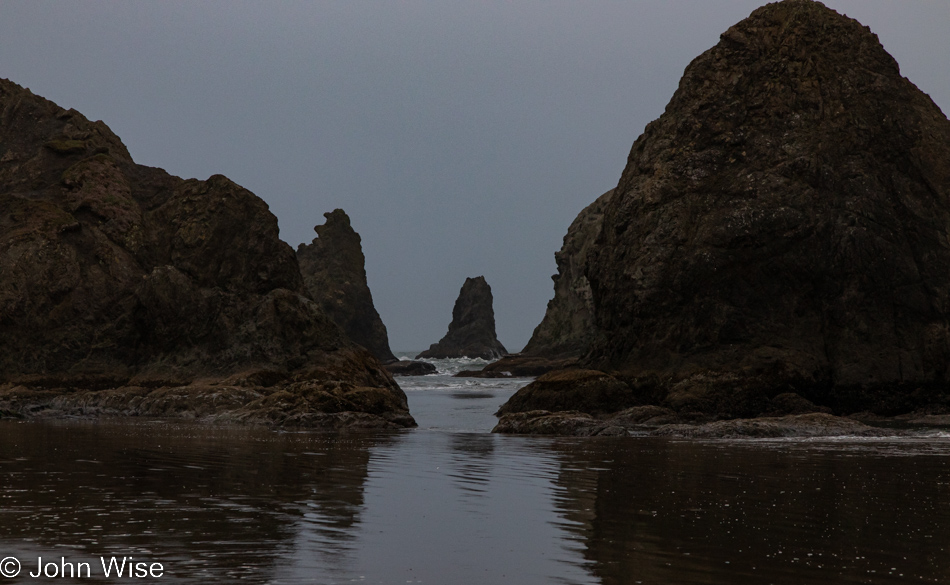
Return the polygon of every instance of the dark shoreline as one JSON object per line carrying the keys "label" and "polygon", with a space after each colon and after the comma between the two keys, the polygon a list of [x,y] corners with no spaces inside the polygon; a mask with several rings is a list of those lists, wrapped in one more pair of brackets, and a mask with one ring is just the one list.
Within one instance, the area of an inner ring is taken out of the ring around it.
{"label": "dark shoreline", "polygon": [[824,437],[912,437],[928,431],[950,430],[950,415],[938,415],[918,413],[887,417],[864,413],[847,416],[839,416],[822,412],[777,416],[707,420],[698,413],[682,415],[668,409],[654,406],[641,406],[606,415],[595,416],[577,411],[553,411],[537,410],[502,415],[492,432],[505,434],[589,437],[606,436],[639,437],[714,438],[797,438]]}
{"label": "dark shoreline", "polygon": [[[308,393],[297,388],[277,387],[241,387],[236,385],[198,382],[187,385],[152,388],[133,386],[96,390],[52,388],[44,389],[10,385],[0,386],[0,419],[40,420],[78,418],[90,419],[105,418],[133,419],[143,417],[179,421],[195,421],[212,424],[224,423],[251,426],[265,426],[284,429],[341,430],[390,430],[415,427],[416,423],[404,405],[393,405],[387,392],[376,388],[355,388],[345,391]],[[335,407],[326,404],[336,402]]]}
{"label": "dark shoreline", "polygon": [[[347,410],[335,412],[309,412],[288,407],[278,389],[245,388],[194,385],[153,389],[131,387],[103,390],[76,390],[63,393],[60,389],[40,390],[21,387],[0,387],[0,419],[39,422],[72,420],[126,422],[143,421],[289,430],[379,432],[414,428],[416,424],[412,416],[387,413],[377,414]],[[779,416],[766,416],[714,420],[711,416],[698,413],[681,414],[658,406],[640,406],[609,414],[593,415],[577,411],[556,411],[536,410],[501,415],[492,433],[516,435],[585,437],[660,437],[710,439],[851,437],[913,438],[929,431],[950,431],[950,414],[914,413],[888,417],[864,413],[842,416],[819,412]]]}

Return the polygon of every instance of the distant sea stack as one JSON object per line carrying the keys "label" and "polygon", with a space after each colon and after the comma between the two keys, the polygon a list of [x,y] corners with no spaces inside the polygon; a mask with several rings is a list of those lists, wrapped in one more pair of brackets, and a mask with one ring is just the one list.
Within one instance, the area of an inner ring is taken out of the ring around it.
{"label": "distant sea stack", "polygon": [[[679,412],[705,412],[724,417],[751,416],[776,410],[772,400],[793,394],[840,414],[859,411],[895,414],[923,407],[946,409],[950,367],[950,131],[950,122],[930,98],[901,75],[897,64],[866,27],[811,0],[787,0],[762,7],[721,35],[720,43],[690,63],[667,109],[635,142],[614,195],[605,204],[601,231],[587,256],[586,276],[590,284],[597,336],[580,365],[609,373],[629,389],[614,405],[615,410],[639,404],[659,404]],[[544,400],[521,404],[519,410],[545,408]],[[598,382],[619,395],[612,382]]]}
{"label": "distant sea stack", "polygon": [[305,285],[311,296],[323,310],[352,340],[366,348],[384,363],[397,361],[390,349],[387,330],[374,306],[365,271],[365,259],[362,249],[360,236],[351,226],[350,219],[341,208],[324,214],[327,223],[313,227],[318,237],[313,239],[311,244],[300,244],[296,252]]}
{"label": "distant sea stack", "polygon": [[205,181],[183,180],[158,169],[134,164],[125,146],[103,122],[91,122],[74,110],[65,110],[8,80],[0,80],[0,412],[17,417],[108,414],[180,417],[319,428],[412,426],[404,394],[374,356],[352,342],[308,297],[293,249],[278,238],[278,222],[261,199],[219,174]]}
{"label": "distant sea stack", "polygon": [[493,308],[493,299],[490,287],[483,276],[467,278],[453,307],[453,318],[447,333],[438,343],[431,345],[429,349],[419,354],[416,358],[456,358],[460,357],[481,358],[490,360],[499,358],[507,354],[506,348],[497,340]]}

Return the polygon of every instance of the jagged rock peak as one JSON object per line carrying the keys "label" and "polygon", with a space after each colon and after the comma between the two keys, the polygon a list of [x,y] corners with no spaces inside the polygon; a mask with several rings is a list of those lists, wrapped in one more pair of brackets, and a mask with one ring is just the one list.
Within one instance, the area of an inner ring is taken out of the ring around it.
{"label": "jagged rock peak", "polygon": [[388,362],[397,360],[390,349],[387,330],[374,306],[365,271],[365,258],[362,250],[360,235],[352,228],[349,216],[340,208],[325,214],[327,223],[313,227],[318,236],[309,244],[300,244],[297,250],[297,256],[306,286],[311,296],[334,322],[339,325],[352,340],[368,349],[381,361]]}
{"label": "jagged rock peak", "polygon": [[446,335],[437,343],[431,345],[429,349],[419,354],[416,358],[449,358],[464,357],[490,359],[496,359],[507,354],[507,350],[497,339],[496,333],[491,289],[483,276],[467,278],[461,289],[453,309],[453,318]]}

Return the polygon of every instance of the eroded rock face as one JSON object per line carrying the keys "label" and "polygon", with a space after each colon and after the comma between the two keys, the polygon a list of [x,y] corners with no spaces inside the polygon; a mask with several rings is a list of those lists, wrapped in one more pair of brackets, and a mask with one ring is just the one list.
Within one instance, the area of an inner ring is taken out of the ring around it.
{"label": "eroded rock face", "polygon": [[552,370],[573,366],[587,351],[597,337],[598,333],[593,321],[594,308],[591,287],[586,275],[587,257],[600,234],[604,207],[613,194],[612,190],[605,193],[583,210],[571,224],[564,238],[561,250],[555,254],[558,270],[557,274],[553,276],[555,295],[549,302],[542,322],[536,327],[530,340],[521,353],[508,355],[478,371],[463,371],[456,375],[463,377],[480,377],[537,376]]}
{"label": "eroded rock face", "polygon": [[351,227],[350,219],[342,209],[325,214],[326,224],[315,226],[318,237],[313,239],[311,244],[300,244],[296,252],[305,284],[311,296],[320,306],[328,317],[343,329],[349,338],[366,348],[384,363],[397,361],[390,349],[387,330],[374,306],[365,271],[365,258],[362,251],[360,235]]}
{"label": "eroded rock face", "polygon": [[555,296],[548,304],[544,318],[534,331],[532,337],[521,353],[527,356],[542,356],[552,359],[568,357],[579,357],[585,353],[597,336],[593,320],[594,309],[591,287],[586,275],[587,258],[601,232],[604,209],[613,194],[612,189],[599,197],[581,212],[570,226],[564,238],[561,250],[555,254],[559,274],[552,277],[554,281]]}
{"label": "eroded rock face", "polygon": [[465,357],[489,359],[496,359],[508,354],[503,345],[497,340],[493,309],[493,299],[490,287],[482,275],[475,278],[467,278],[454,305],[453,318],[446,335],[437,343],[431,345],[429,349],[419,354],[416,358],[450,358]]}
{"label": "eroded rock face", "polygon": [[736,372],[767,369],[820,387],[945,382],[950,362],[948,332],[950,237],[950,123],[936,105],[900,74],[897,65],[867,28],[811,0],[789,0],[764,7],[724,33],[719,44],[690,64],[663,117],[649,125],[633,147],[615,197],[607,204],[601,236],[587,271],[596,297],[596,320],[606,337],[591,354],[591,361],[628,370],[679,373],[700,368]]}
{"label": "eroded rock face", "polygon": [[[77,112],[61,108],[7,80],[0,80],[0,408],[30,414],[42,411],[77,413],[107,401],[111,411],[138,414],[154,411],[140,397],[162,388],[176,388],[181,400],[168,402],[168,413],[193,413],[188,401],[213,386],[217,405],[236,403],[232,410],[250,407],[247,396],[287,391],[297,398],[269,404],[271,421],[280,422],[318,412],[346,413],[351,406],[384,426],[410,424],[404,394],[374,358],[351,342],[307,296],[293,250],[278,238],[278,222],[261,199],[219,174],[204,181],[182,179],[134,163],[119,139],[101,122],[90,122]],[[374,394],[388,407],[367,406],[366,393]],[[233,376],[252,381],[269,371],[258,383],[231,384]]]}
{"label": "eroded rock face", "polygon": [[584,366],[618,373],[633,388],[648,381],[661,390],[662,402],[678,409],[708,407],[737,417],[764,407],[776,396],[791,391],[818,405],[844,412],[864,410],[893,414],[946,398],[950,345],[950,123],[938,107],[899,72],[898,65],[867,28],[811,0],[788,0],[764,6],[723,34],[719,43],[690,64],[666,110],[635,142],[617,189],[605,206],[601,234],[588,257],[587,276],[591,285],[595,324],[601,334],[582,361]]}

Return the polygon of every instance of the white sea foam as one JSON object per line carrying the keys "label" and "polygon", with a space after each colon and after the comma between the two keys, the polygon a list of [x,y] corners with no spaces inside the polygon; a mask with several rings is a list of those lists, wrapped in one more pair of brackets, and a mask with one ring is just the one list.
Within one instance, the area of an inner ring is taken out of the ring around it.
{"label": "white sea foam", "polygon": [[[409,392],[425,391],[430,392],[450,392],[473,393],[496,392],[508,395],[529,382],[530,378],[455,378],[455,374],[465,370],[479,370],[492,361],[477,358],[453,358],[449,359],[425,359],[417,360],[432,363],[437,369],[436,373],[423,376],[402,376],[397,378],[397,382],[404,391]],[[402,359],[414,359],[415,353],[397,351],[396,355]]]}
{"label": "white sea foam", "polygon": [[435,365],[439,374],[452,376],[463,370],[480,370],[493,361],[480,358],[467,358],[469,357],[442,359],[418,358],[414,357],[420,352],[395,352],[396,358],[407,360],[423,361]]}

